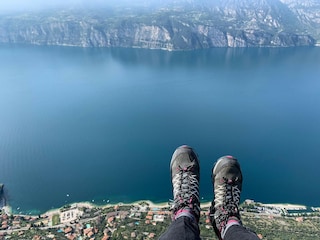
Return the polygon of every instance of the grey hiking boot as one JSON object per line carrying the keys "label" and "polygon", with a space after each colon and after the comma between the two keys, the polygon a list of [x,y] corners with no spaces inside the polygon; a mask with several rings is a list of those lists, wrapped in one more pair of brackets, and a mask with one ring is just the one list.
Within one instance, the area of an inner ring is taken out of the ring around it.
{"label": "grey hiking boot", "polygon": [[170,165],[171,174],[173,189],[173,193],[174,199],[172,205],[172,211],[175,219],[182,216],[187,216],[193,218],[198,222],[199,221],[200,211],[199,190],[200,170],[199,161],[195,153],[191,147],[184,145],[177,148],[173,154]]}
{"label": "grey hiking boot", "polygon": [[216,234],[219,238],[221,240],[223,239],[227,229],[233,225],[241,225],[240,216],[238,207],[240,202],[240,196],[242,188],[242,175],[239,163],[234,157],[230,156],[225,156],[218,159],[212,171],[212,179],[214,190],[214,199],[212,202],[210,210],[210,219]]}

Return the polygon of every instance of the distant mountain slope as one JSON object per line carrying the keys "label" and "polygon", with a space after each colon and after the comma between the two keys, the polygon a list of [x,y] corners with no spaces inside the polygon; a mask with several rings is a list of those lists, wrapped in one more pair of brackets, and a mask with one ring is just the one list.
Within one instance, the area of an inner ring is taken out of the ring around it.
{"label": "distant mountain slope", "polygon": [[169,2],[165,0],[156,6],[143,3],[141,8],[136,7],[132,8],[121,6],[112,8],[79,10],[72,9],[0,16],[0,43],[18,43],[44,45],[78,46],[85,47],[129,47],[174,50],[183,50],[219,47],[277,47],[300,46],[312,46],[320,43],[320,2],[313,0],[300,1],[296,0],[222,0],[211,1],[207,0],[197,1],[178,0]]}
{"label": "distant mountain slope", "polygon": [[305,32],[309,34],[317,40],[317,44],[320,45],[320,0],[303,0],[305,1],[297,0],[281,0],[293,13],[299,21],[303,26],[305,30]]}

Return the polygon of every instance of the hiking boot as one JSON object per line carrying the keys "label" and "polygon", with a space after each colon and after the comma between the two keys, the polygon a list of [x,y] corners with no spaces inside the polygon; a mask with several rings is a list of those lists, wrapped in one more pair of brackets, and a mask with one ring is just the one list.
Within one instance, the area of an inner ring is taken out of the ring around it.
{"label": "hiking boot", "polygon": [[222,240],[228,228],[233,225],[241,225],[240,216],[238,207],[240,202],[240,196],[242,188],[242,175],[239,163],[234,157],[230,156],[225,156],[218,159],[212,171],[212,179],[214,190],[214,199],[212,202],[210,209],[210,219],[216,234],[220,240]]}
{"label": "hiking boot", "polygon": [[199,188],[200,170],[199,161],[195,153],[191,147],[184,145],[177,148],[173,154],[170,165],[171,174],[173,189],[173,193],[174,199],[172,205],[173,218],[176,219],[182,216],[187,216],[192,218],[199,222],[200,210],[199,192]]}

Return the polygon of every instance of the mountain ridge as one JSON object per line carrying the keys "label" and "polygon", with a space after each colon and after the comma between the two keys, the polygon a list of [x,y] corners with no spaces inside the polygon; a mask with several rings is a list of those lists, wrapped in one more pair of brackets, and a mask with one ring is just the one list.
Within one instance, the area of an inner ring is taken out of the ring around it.
{"label": "mountain ridge", "polygon": [[96,9],[84,9],[51,10],[29,13],[0,15],[0,43],[17,43],[41,45],[71,46],[84,47],[117,47],[174,50],[188,50],[218,47],[283,47],[306,46],[317,46],[320,42],[320,5],[318,1],[307,0],[302,3],[295,0],[261,0],[257,1],[247,0],[241,1],[237,0],[217,1],[181,1],[170,3],[164,2],[158,6],[130,7],[125,8],[121,6]]}

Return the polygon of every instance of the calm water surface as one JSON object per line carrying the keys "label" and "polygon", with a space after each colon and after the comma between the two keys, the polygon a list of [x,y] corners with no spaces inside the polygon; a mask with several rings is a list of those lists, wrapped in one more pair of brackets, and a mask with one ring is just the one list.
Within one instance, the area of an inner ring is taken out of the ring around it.
{"label": "calm water surface", "polygon": [[0,50],[0,182],[5,183],[12,207],[22,212],[43,211],[76,201],[93,201],[97,203],[150,199],[156,201],[167,201],[171,196],[169,162],[174,149],[181,144],[190,144],[198,153],[201,164],[201,196],[205,200],[210,200],[212,196],[210,175],[212,165],[217,158],[228,153],[237,157],[242,165],[244,177],[243,200],[249,198],[265,202],[288,202],[319,206],[320,192],[318,185],[320,162],[320,67],[320,48],[254,49],[218,49],[190,52],[170,52],[128,49],[90,49],[1,45]]}

